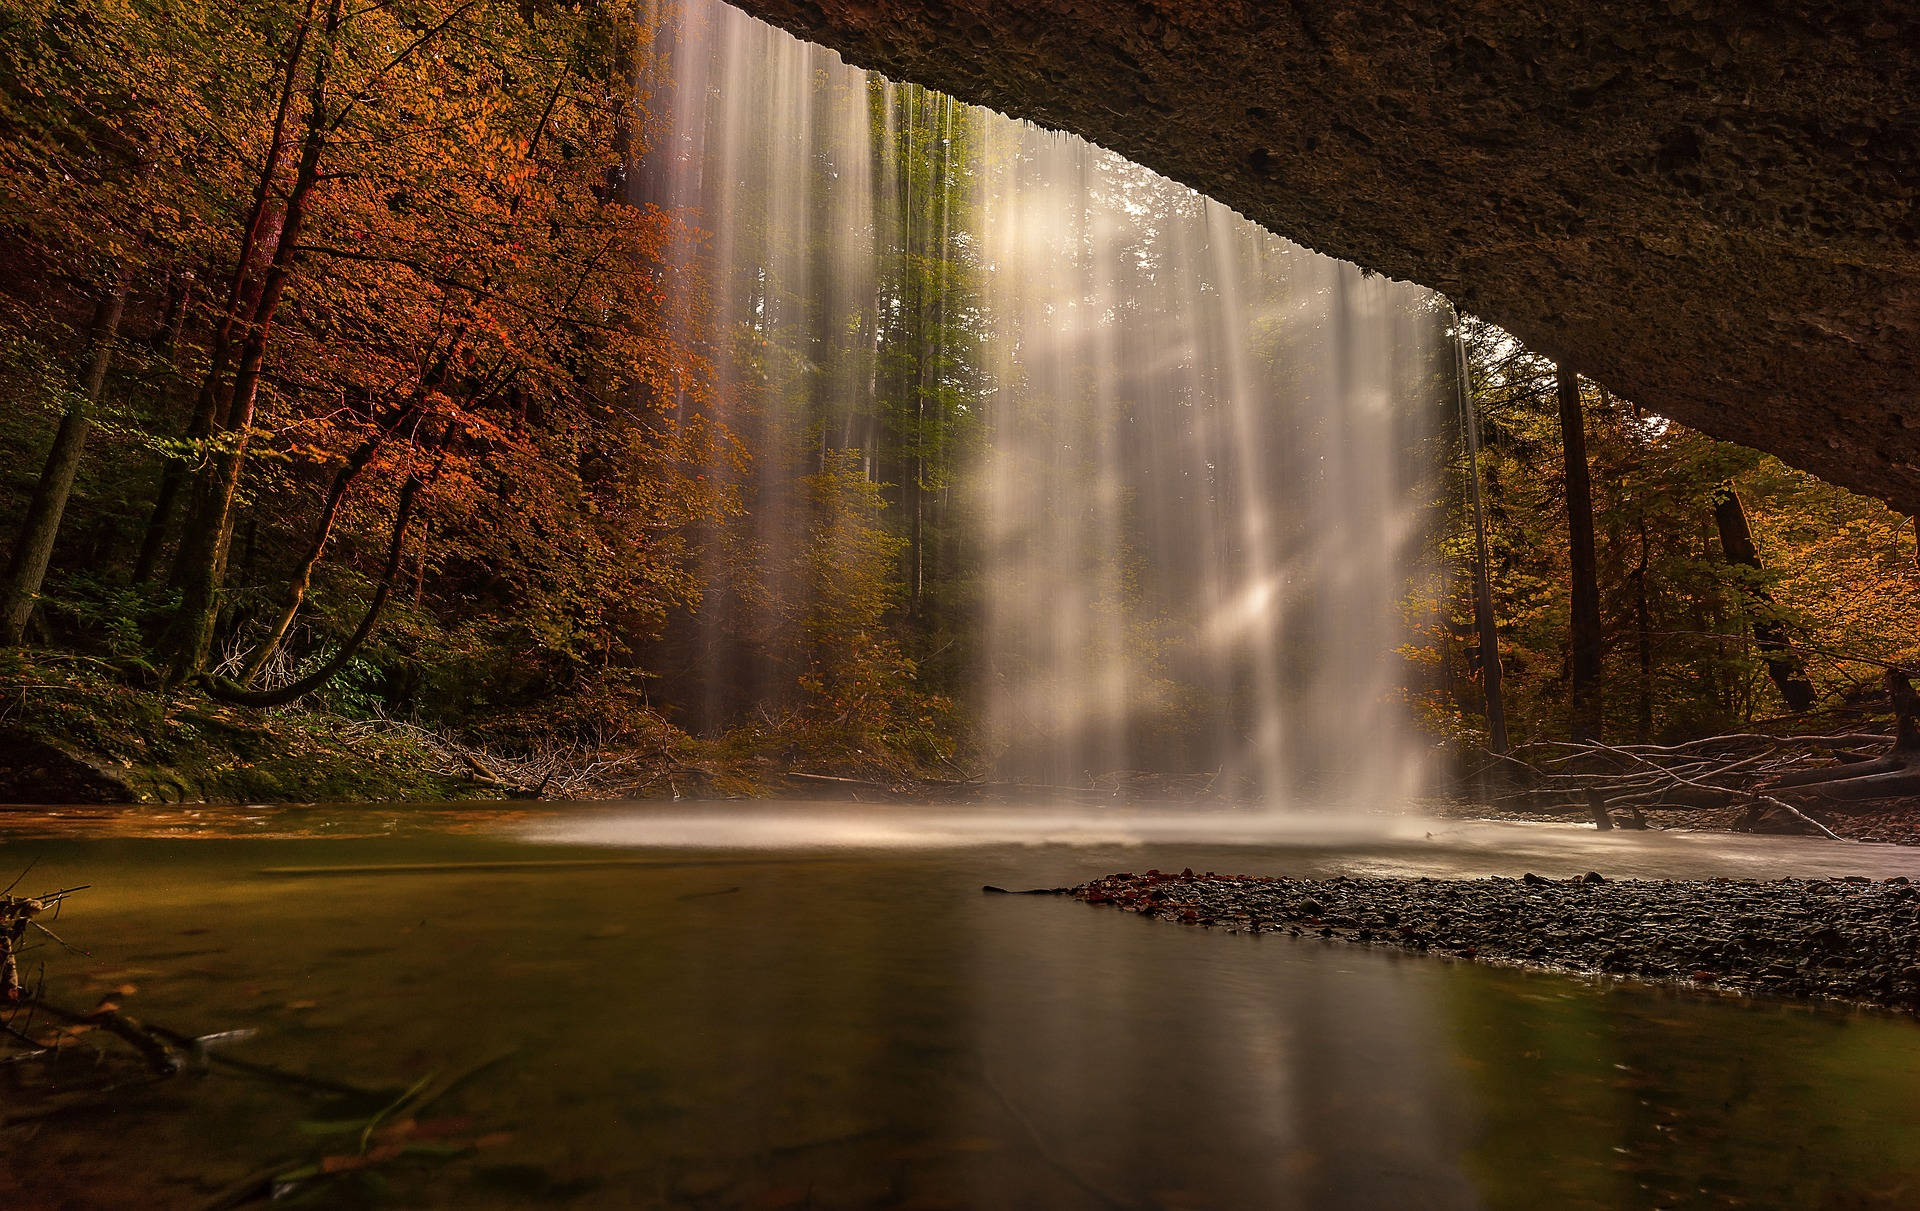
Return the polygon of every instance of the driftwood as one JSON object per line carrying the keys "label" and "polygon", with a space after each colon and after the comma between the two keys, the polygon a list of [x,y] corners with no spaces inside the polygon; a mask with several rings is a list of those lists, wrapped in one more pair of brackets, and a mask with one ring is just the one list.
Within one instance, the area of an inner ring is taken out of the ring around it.
{"label": "driftwood", "polygon": [[1906,674],[1891,668],[1883,674],[1896,713],[1896,730],[1890,750],[1883,757],[1844,762],[1840,765],[1785,774],[1770,782],[1770,790],[1798,789],[1831,801],[1854,801],[1920,795],[1920,699]]}
{"label": "driftwood", "polygon": [[475,749],[462,748],[457,754],[473,780],[502,790],[507,798],[520,799],[541,799],[554,776],[554,770],[550,768],[541,778],[537,784],[530,785],[503,777],[486,763]]}
{"label": "driftwood", "polygon": [[19,957],[30,930],[72,950],[45,922],[74,894],[88,889],[84,884],[32,897],[13,896],[11,886],[0,892],[0,1011],[0,1042],[11,1041],[17,1049],[6,1058],[15,1061],[56,1054],[63,1039],[49,1042],[34,1038],[29,1029],[35,1018],[46,1018],[73,1031],[68,1037],[80,1037],[72,1028],[101,1032],[126,1044],[153,1075],[163,1077],[215,1063],[260,1077],[333,1094],[365,1094],[357,1087],[214,1053],[214,1047],[251,1037],[253,1031],[231,1031],[197,1037],[137,1019],[121,1011],[116,1002],[105,998],[91,1010],[75,1009],[50,1000],[40,988],[29,989],[20,978]]}
{"label": "driftwood", "polygon": [[510,1140],[506,1132],[472,1133],[451,1117],[432,1123],[421,1120],[422,1111],[515,1052],[505,1050],[453,1071],[429,1072],[396,1095],[394,1088],[369,1088],[226,1055],[215,1049],[255,1037],[251,1028],[195,1036],[127,1015],[114,998],[104,998],[91,1010],[76,1009],[49,999],[41,987],[27,987],[18,977],[18,956],[29,931],[38,931],[63,946],[67,945],[42,924],[76,888],[34,897],[15,897],[12,885],[0,890],[0,951],[7,959],[7,982],[0,999],[0,1130],[24,1126],[30,1132],[59,1117],[120,1113],[146,1091],[178,1084],[183,1073],[204,1073],[214,1065],[304,1096],[325,1095],[329,1117],[301,1120],[301,1139],[273,1164],[228,1187],[203,1206],[227,1209],[310,1195],[317,1206],[337,1178],[400,1160],[442,1163]]}
{"label": "driftwood", "polygon": [[10,893],[19,882],[18,878],[0,894],[0,1005],[18,1004],[26,994],[20,978],[19,959],[29,929],[65,945],[40,918],[50,913],[57,915],[60,906],[67,897],[79,891],[86,890],[84,886],[65,889],[35,897],[15,896]]}
{"label": "driftwood", "polygon": [[159,1032],[122,1013],[109,1002],[90,1012],[75,1011],[55,1004],[39,996],[21,996],[18,1003],[27,1010],[34,1011],[70,1026],[84,1026],[101,1030],[125,1042],[157,1076],[172,1076],[186,1069],[186,1057]]}
{"label": "driftwood", "polygon": [[[0,1009],[0,1042],[10,1041],[17,1048],[6,1059],[13,1061],[56,1055],[67,1038],[79,1038],[81,1031],[96,1031],[125,1043],[154,1077],[170,1077],[188,1069],[216,1063],[259,1077],[332,1094],[366,1094],[357,1087],[215,1053],[214,1047],[251,1037],[252,1031],[232,1031],[196,1037],[124,1014],[115,1001],[105,998],[91,1010],[74,1009],[49,999],[41,989],[28,989],[20,978],[18,957],[30,930],[64,946],[68,945],[44,923],[72,895],[87,888],[81,885],[29,898],[0,892]],[[47,1042],[29,1033],[33,1021],[42,1017],[69,1029],[68,1034]]]}
{"label": "driftwood", "polygon": [[1503,765],[1520,773],[1522,786],[1495,802],[1590,816],[1601,829],[1619,825],[1618,811],[1643,827],[1645,810],[1698,810],[1741,806],[1749,828],[1784,824],[1838,839],[1832,829],[1808,812],[1827,804],[1920,796],[1920,699],[1905,672],[1889,668],[1884,676],[1897,721],[1893,737],[1863,733],[1799,736],[1749,733],[1711,737],[1671,745],[1536,741],[1500,758]]}
{"label": "driftwood", "polygon": [[[707,773],[698,767],[675,763],[663,752],[656,763],[640,751],[611,754],[608,740],[586,741],[576,745],[554,744],[518,757],[463,742],[445,733],[386,716],[347,726],[345,735],[405,734],[433,758],[432,772],[492,788],[506,799],[559,799],[604,798],[616,793],[625,796],[675,772]],[[636,783],[633,774],[654,766],[654,776]]]}

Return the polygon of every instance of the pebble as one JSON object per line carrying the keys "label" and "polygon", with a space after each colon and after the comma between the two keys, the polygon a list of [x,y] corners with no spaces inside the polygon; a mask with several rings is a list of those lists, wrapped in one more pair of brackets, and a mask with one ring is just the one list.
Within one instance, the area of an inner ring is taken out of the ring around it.
{"label": "pebble", "polygon": [[1145,875],[1115,874],[1068,890],[1077,899],[1154,917],[1237,932],[1276,932],[1533,966],[1791,998],[1830,998],[1920,1013],[1920,905],[1906,878],[1876,882],[1855,875],[1831,879],[1655,881],[1607,879],[1595,871],[1564,880],[1528,873],[1520,879],[1441,880],[1342,877],[1318,880],[1149,871]]}

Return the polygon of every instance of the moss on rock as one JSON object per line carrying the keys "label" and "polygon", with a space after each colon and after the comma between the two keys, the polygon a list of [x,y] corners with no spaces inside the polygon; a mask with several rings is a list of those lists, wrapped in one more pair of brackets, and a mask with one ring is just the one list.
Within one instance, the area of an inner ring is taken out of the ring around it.
{"label": "moss on rock", "polygon": [[129,686],[103,666],[87,660],[32,660],[15,654],[0,659],[0,691],[9,707],[0,718],[0,801],[22,803],[301,802],[343,800],[437,800],[495,797],[471,781],[434,772],[439,762],[407,732],[373,731],[340,716],[295,710],[269,712],[220,705],[191,692],[164,696]]}

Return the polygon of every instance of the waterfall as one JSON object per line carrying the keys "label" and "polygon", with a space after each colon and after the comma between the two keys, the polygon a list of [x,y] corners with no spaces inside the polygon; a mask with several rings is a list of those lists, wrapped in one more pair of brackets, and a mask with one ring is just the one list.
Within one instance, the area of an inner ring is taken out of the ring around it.
{"label": "waterfall", "polygon": [[[965,657],[972,717],[1004,778],[1080,787],[1136,769],[1206,773],[1223,798],[1312,806],[1397,802],[1418,789],[1421,747],[1404,701],[1404,607],[1423,535],[1425,425],[1438,406],[1440,313],[1429,295],[1290,245],[1212,201],[1090,144],[863,72],[712,0],[685,0],[653,14],[648,33],[658,58],[642,90],[655,126],[642,176],[647,198],[682,214],[691,232],[675,263],[710,295],[698,322],[715,357],[717,413],[760,462],[755,472],[716,468],[737,480],[763,582],[788,577],[787,592],[710,590],[701,625],[717,634],[774,633],[744,616],[805,590],[777,554],[809,543],[798,492],[808,473],[855,466],[885,498],[887,527],[904,548],[900,610]],[[772,639],[752,652],[713,650],[700,676],[736,710],[771,693],[786,649]],[[716,550],[710,581],[719,585],[742,552]]]}

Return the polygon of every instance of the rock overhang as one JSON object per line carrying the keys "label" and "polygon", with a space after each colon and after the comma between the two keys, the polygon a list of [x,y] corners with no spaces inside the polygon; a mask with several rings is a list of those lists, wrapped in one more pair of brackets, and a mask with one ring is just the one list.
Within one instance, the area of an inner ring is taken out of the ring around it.
{"label": "rock overhang", "polygon": [[1556,5],[1516,0],[1296,0],[737,0],[742,8],[871,68],[1087,138],[1223,201],[1269,229],[1312,248],[1432,288],[1641,405],[1915,513],[1920,504],[1920,7],[1883,0],[1656,0],[1646,5]]}

